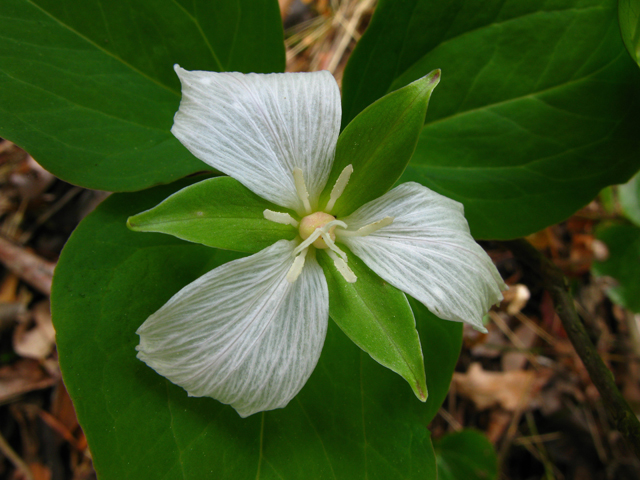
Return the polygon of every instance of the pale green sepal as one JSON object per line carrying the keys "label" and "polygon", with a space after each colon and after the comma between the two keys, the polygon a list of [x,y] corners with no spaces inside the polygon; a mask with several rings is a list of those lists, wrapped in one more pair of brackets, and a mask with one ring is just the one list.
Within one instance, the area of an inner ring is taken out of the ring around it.
{"label": "pale green sepal", "polygon": [[352,341],[379,363],[402,376],[409,384],[417,397],[423,402],[427,401],[428,394],[425,376],[424,359],[413,313],[406,297],[403,293],[383,280],[372,271],[357,257],[345,248],[349,260],[348,265],[357,277],[356,283],[348,283],[335,267],[333,262],[323,250],[318,251],[317,259],[324,271],[329,289],[329,315]]}
{"label": "pale green sepal", "polygon": [[195,184],[178,191],[153,208],[129,218],[126,225],[132,230],[142,232],[155,232],[169,234],[188,241],[212,247],[249,253],[255,253],[282,239],[291,240],[298,234],[292,226],[279,224],[265,219],[263,213],[265,209],[284,212],[284,209],[262,199],[231,177],[215,177]]}
{"label": "pale green sepal", "polygon": [[331,213],[335,215],[347,215],[363,204],[384,194],[393,186],[403,173],[413,154],[423,126],[430,97],[440,80],[440,70],[434,70],[427,75],[402,88],[383,97],[365,109],[347,126],[338,139],[334,163],[324,191],[321,196],[319,205],[323,207],[329,198],[330,192],[343,169],[349,165],[353,165],[353,172],[345,191],[337,201]]}

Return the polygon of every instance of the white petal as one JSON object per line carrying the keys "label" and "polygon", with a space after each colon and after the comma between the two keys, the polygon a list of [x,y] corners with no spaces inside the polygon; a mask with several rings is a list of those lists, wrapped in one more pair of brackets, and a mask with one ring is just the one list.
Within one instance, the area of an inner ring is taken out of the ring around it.
{"label": "white petal", "polygon": [[444,319],[467,322],[484,331],[481,319],[491,306],[502,299],[501,290],[507,288],[488,255],[472,238],[460,203],[440,195],[419,184],[410,182],[395,188],[381,197],[366,204],[342,220],[349,225],[349,230],[355,230],[387,216],[395,217],[392,224],[384,227],[365,237],[341,237],[337,240],[343,242],[375,272],[386,281],[417,299],[435,314]]}
{"label": "white petal", "polygon": [[217,169],[237,179],[256,194],[283,207],[301,211],[302,205],[296,193],[292,172],[297,167],[302,169],[311,202],[314,208],[327,180],[332,164],[341,121],[341,109],[339,89],[332,75],[328,71],[309,73],[260,74],[221,73],[198,71],[189,72],[176,65],[176,70],[182,83],[182,99],[179,110],[175,116],[172,132],[196,157]]}
{"label": "white petal", "polygon": [[289,283],[285,278],[293,260],[292,253],[295,243],[282,240],[256,254],[228,263],[213,270],[182,289],[159,310],[148,318],[139,329],[140,341],[138,358],[174,383],[181,386],[192,396],[209,396],[231,405],[244,417],[260,411],[284,407],[301,389],[315,368],[324,342],[328,320],[328,290],[322,270],[313,256],[308,258],[302,273],[295,283]]}

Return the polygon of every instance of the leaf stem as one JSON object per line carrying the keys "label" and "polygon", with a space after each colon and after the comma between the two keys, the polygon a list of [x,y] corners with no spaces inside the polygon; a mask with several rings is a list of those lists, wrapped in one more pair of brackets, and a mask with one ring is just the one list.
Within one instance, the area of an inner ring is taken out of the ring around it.
{"label": "leaf stem", "polygon": [[585,366],[594,384],[600,393],[603,403],[613,425],[623,436],[634,453],[640,460],[640,422],[618,389],[613,375],[600,357],[576,311],[573,299],[570,293],[567,279],[557,267],[524,239],[501,242],[513,253],[513,255],[520,261],[529,268],[538,278],[542,285],[550,294],[553,300],[556,311],[572,344]]}

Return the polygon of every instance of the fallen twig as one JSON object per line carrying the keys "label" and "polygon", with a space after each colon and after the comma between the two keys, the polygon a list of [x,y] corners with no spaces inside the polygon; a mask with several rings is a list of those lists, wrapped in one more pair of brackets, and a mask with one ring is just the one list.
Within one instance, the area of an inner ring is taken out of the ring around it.
{"label": "fallen twig", "polygon": [[22,473],[27,480],[34,480],[34,478],[31,471],[27,465],[17,453],[13,450],[9,444],[1,434],[0,436],[0,452],[13,464],[16,469]]}
{"label": "fallen twig", "polygon": [[4,239],[0,237],[0,262],[26,282],[45,295],[50,295],[51,291],[51,284],[55,263],[43,259],[35,254]]}
{"label": "fallen twig", "polygon": [[573,299],[570,293],[567,280],[560,270],[529,243],[523,239],[503,242],[505,246],[510,250],[516,258],[529,268],[538,277],[544,287],[550,294],[553,300],[555,309],[572,344],[585,366],[594,384],[600,393],[603,403],[613,425],[623,436],[638,458],[640,458],[640,422],[635,414],[631,409],[617,387],[612,373],[605,364],[597,351],[576,311]]}

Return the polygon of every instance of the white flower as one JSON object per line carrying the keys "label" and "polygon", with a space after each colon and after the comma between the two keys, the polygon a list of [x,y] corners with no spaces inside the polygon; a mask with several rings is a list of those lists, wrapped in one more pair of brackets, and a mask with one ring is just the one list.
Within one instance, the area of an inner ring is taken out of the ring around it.
{"label": "white flower", "polygon": [[361,207],[345,218],[335,219],[331,214],[333,204],[347,186],[352,166],[346,167],[334,185],[328,205],[317,204],[331,171],[341,118],[340,94],[336,83],[329,72],[272,74],[268,75],[188,71],[175,67],[183,86],[183,98],[171,132],[199,159],[234,178],[261,197],[299,214],[297,219],[287,213],[267,210],[263,213],[266,219],[299,227],[300,237],[294,241],[281,240],[254,255],[221,265],[184,288],[139,327],[138,357],[170,381],[185,388],[190,396],[209,396],[233,406],[241,416],[286,406],[308,380],[319,358],[327,330],[329,298],[325,276],[315,257],[317,249],[327,253],[348,283],[358,281],[348,266],[348,256],[338,245],[345,245],[385,281],[417,299],[442,319],[467,322],[483,331],[482,318],[491,305],[501,300],[504,284],[490,259],[472,238],[460,204],[415,183],[406,183]]}

